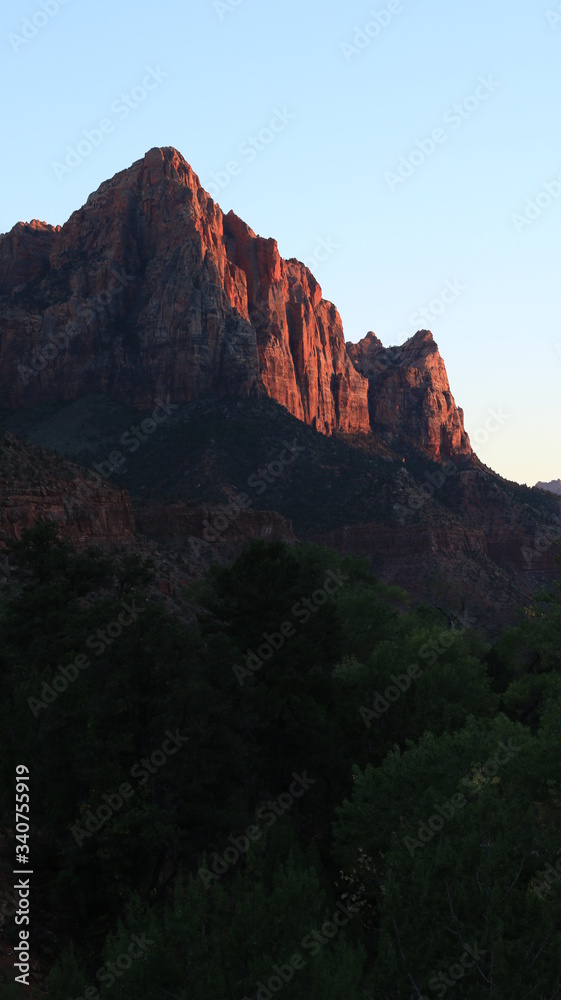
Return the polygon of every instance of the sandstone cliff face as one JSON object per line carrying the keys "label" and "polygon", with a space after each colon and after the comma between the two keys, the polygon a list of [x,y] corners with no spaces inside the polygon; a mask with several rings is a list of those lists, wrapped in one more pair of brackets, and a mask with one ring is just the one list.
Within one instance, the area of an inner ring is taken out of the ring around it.
{"label": "sandstone cliff face", "polygon": [[232,213],[225,218],[181,155],[172,148],[156,149],[100,187],[61,229],[38,223],[16,227],[0,240],[0,389],[10,408],[55,399],[73,400],[89,392],[104,392],[140,408],[150,408],[163,398],[186,403],[210,390],[240,395],[264,390],[292,413],[327,434],[335,430],[369,432],[367,384],[347,357],[338,310],[322,299],[320,286],[302,264],[281,260],[275,241],[259,238]]}
{"label": "sandstone cliff face", "polygon": [[[222,509],[216,506],[202,505],[194,506],[179,502],[153,501],[133,503],[135,528],[139,533],[149,538],[177,545],[195,538],[190,554],[197,560],[202,552],[211,550],[214,546],[231,548],[233,544],[240,543],[244,545],[253,540],[282,541],[292,544],[296,540],[290,521],[274,511],[246,509],[236,511],[235,517],[225,517]],[[220,530],[212,527],[217,524]]]}
{"label": "sandstone cliff face", "polygon": [[113,487],[69,462],[51,454],[0,429],[0,544],[7,539],[20,539],[23,531],[38,521],[52,521],[58,526],[64,537],[79,547],[131,542],[132,534],[130,497],[125,491]]}
{"label": "sandstone cliff face", "polygon": [[372,332],[357,344],[347,343],[347,349],[356,369],[369,380],[369,412],[372,431],[383,438],[390,446],[413,445],[433,460],[440,460],[455,456],[469,457],[472,453],[469,438],[464,429],[463,411],[457,406],[451,393],[445,366],[431,333],[427,331],[419,331],[401,346],[386,349]]}
{"label": "sandstone cliff face", "polygon": [[334,305],[322,299],[321,289],[311,272],[297,260],[284,261],[279,255],[276,241],[259,238],[231,211],[223,220],[229,259],[243,271],[246,279],[248,312],[257,335],[262,381],[269,395],[282,404],[295,416],[326,434],[336,429],[351,432],[369,432],[367,382],[355,370],[346,352],[341,319]]}
{"label": "sandstone cliff face", "polygon": [[0,540],[20,539],[23,531],[30,528],[39,521],[52,521],[57,525],[65,539],[80,548],[91,544],[104,546],[108,543],[125,543],[132,539],[130,500],[127,492],[105,488],[94,489],[83,481],[77,481],[66,488],[40,488],[18,491],[0,489]]}

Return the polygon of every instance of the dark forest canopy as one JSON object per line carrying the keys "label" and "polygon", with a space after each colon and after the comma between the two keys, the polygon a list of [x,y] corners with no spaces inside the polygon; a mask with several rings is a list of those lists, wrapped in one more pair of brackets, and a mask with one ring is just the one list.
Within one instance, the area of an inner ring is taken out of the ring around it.
{"label": "dark forest canopy", "polygon": [[[191,590],[191,620],[179,620],[150,597],[151,566],[137,558],[111,559],[96,551],[78,553],[48,525],[38,525],[8,549],[11,572],[0,592],[0,656],[1,826],[12,832],[15,764],[25,763],[32,774],[31,846],[35,868],[32,950],[50,969],[47,995],[54,1000],[103,997],[111,986],[122,1000],[193,1000],[283,997],[330,1000],[442,997],[459,982],[456,994],[467,1000],[560,997],[561,970],[561,765],[559,753],[561,706],[561,588],[539,594],[492,648],[467,623],[451,625],[435,607],[409,608],[404,592],[379,584],[364,561],[310,545],[253,544],[229,567],[216,568]],[[5,912],[5,940],[15,943],[14,920]],[[25,989],[5,984],[2,997],[24,997]]]}

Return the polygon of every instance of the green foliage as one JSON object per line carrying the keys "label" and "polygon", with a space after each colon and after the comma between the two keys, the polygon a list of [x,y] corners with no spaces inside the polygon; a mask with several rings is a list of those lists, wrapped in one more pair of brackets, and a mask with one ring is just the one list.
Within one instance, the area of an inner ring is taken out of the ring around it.
{"label": "green foliage", "polygon": [[[162,909],[145,909],[138,895],[132,898],[115,932],[107,937],[93,981],[105,989],[117,984],[122,1000],[133,1000],[140,995],[151,1000],[171,995],[181,1000],[205,1000],[210,996],[254,997],[259,987],[280,973],[286,979],[285,995],[296,1000],[329,996],[337,1000],[359,999],[364,950],[350,939],[344,927],[334,938],[321,935],[321,927],[336,911],[316,871],[290,853],[284,863],[277,861],[271,880],[265,879],[263,859],[252,852],[233,878],[206,886],[194,875],[175,884],[172,901]],[[62,968],[55,982],[62,984],[51,992],[52,1000],[66,1000],[66,985]],[[297,955],[296,965],[290,962]]]}
{"label": "green foliage", "polygon": [[[548,734],[538,741],[524,728],[499,715],[494,721],[470,719],[462,731],[437,737],[429,733],[405,752],[391,751],[381,767],[356,771],[352,798],[341,807],[336,828],[336,853],[345,871],[353,870],[361,853],[372,862],[365,898],[378,917],[377,933],[373,937],[371,958],[375,965],[378,990],[409,989],[412,983],[424,994],[435,976],[459,961],[467,943],[485,952],[475,971],[462,982],[462,997],[521,995],[539,982],[544,991],[553,989],[561,972],[560,945],[561,892],[556,888],[542,900],[533,888],[540,885],[547,861],[556,859],[558,839],[557,825],[545,821],[544,809],[550,809],[546,782],[561,778],[559,763],[551,759],[552,741]],[[536,801],[536,795],[546,800],[543,809]]]}
{"label": "green foliage", "polygon": [[[14,764],[26,763],[32,772],[32,844],[50,878],[40,891],[45,908],[58,915],[59,954],[48,979],[48,997],[61,1000],[111,988],[123,998],[255,998],[259,988],[300,953],[304,960],[283,987],[283,996],[310,1000],[442,995],[450,967],[463,969],[458,997],[498,1000],[521,995],[554,997],[560,975],[561,877],[556,868],[561,825],[560,588],[538,596],[519,623],[490,650],[473,629],[448,628],[433,607],[410,608],[405,593],[377,582],[365,562],[311,545],[253,544],[230,566],[215,568],[191,592],[196,602],[188,625],[149,597],[153,566],[133,555],[111,560],[93,549],[79,554],[48,525],[39,525],[10,547],[11,580],[0,592],[0,827],[12,830]],[[325,936],[338,904],[354,906],[348,923]],[[482,952],[473,967],[458,966],[468,946]],[[297,775],[308,780],[302,795],[295,795]]]}

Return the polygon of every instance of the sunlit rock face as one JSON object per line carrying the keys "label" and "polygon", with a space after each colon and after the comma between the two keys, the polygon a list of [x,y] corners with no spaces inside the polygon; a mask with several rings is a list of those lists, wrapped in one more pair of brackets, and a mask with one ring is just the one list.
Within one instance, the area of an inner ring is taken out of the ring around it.
{"label": "sunlit rock face", "polygon": [[334,305],[322,299],[320,287],[303,263],[282,260],[274,240],[260,238],[231,212],[225,217],[181,155],[174,148],[152,149],[143,158],[102,185],[61,228],[40,223],[20,224],[0,238],[0,385],[5,404],[13,408],[33,402],[75,399],[91,391],[105,392],[132,405],[148,409],[163,398],[185,403],[209,391],[241,395],[264,391],[295,415],[328,435],[336,430],[368,434],[368,382],[355,369],[347,354],[340,317]]}
{"label": "sunlit rock face", "polygon": [[470,456],[472,451],[468,436],[464,428],[463,411],[456,405],[450,390],[446,369],[431,332],[424,330],[418,332],[400,347],[386,348],[371,331],[360,343],[347,343],[347,350],[356,368],[369,381],[369,417],[372,431],[394,448],[413,445],[435,461],[457,456]]}

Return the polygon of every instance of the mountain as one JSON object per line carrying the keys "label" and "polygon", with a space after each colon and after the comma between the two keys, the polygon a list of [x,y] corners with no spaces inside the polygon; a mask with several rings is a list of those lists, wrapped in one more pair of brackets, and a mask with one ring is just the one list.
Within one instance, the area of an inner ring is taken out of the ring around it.
{"label": "mountain", "polygon": [[153,407],[161,396],[185,403],[210,390],[244,395],[261,390],[275,398],[300,419],[324,431],[368,432],[367,382],[356,372],[346,352],[341,321],[335,307],[322,299],[319,286],[304,264],[280,259],[275,240],[258,238],[233,212],[224,216],[181,155],[174,149],[153,149],[142,159],[101,186],[61,229],[37,222],[17,226],[0,240],[1,387],[10,407],[59,398],[74,399],[88,392],[101,391],[139,407]]}
{"label": "mountain", "polygon": [[[357,344],[345,344],[340,316],[302,262],[281,259],[275,240],[259,237],[232,212],[224,215],[175,148],[155,149],[102,185],[62,227],[39,222],[20,223],[0,238],[0,417],[7,431],[0,473],[0,543],[40,517],[55,519],[67,536],[83,545],[95,540],[152,553],[158,561],[159,590],[170,596],[214,562],[227,561],[251,538],[307,539],[366,557],[380,579],[406,587],[414,601],[430,601],[454,621],[469,608],[478,626],[490,633],[501,627],[539,584],[558,577],[554,542],[561,534],[561,500],[552,494],[509,483],[484,466],[473,452],[437,346],[430,331],[419,331],[400,347],[385,348],[372,332]],[[52,480],[41,480],[47,464]],[[31,443],[48,452],[30,452]]]}
{"label": "mountain", "polygon": [[406,441],[409,449],[421,446],[423,451],[434,460],[445,459],[455,456],[470,457],[472,450],[464,426],[463,410],[457,407],[451,393],[445,366],[431,332],[423,329],[399,347],[385,349],[379,339],[371,332],[358,343],[347,343],[347,350],[357,370],[368,379],[369,420],[372,431],[393,447],[400,448],[400,441]]}
{"label": "mountain", "polygon": [[434,603],[456,622],[466,609],[480,630],[492,636],[513,617],[515,608],[525,604],[536,587],[559,576],[554,540],[561,535],[561,498],[503,480],[474,457],[460,461],[433,461],[413,451],[404,460],[380,453],[380,442],[373,436],[324,435],[290,415],[285,408],[265,396],[240,398],[214,394],[177,407],[164,422],[133,449],[131,428],[141,428],[151,411],[136,411],[99,393],[76,401],[40,404],[3,415],[9,431],[71,458],[73,462],[94,469],[97,478],[129,494],[133,529],[139,546],[154,542],[165,564],[158,577],[174,587],[201,574],[212,562],[225,562],[251,538],[282,538],[312,541],[366,558],[379,579],[405,587],[413,601]]}
{"label": "mountain", "polygon": [[422,332],[397,351],[385,351],[373,335],[359,345],[345,345],[341,320],[335,305],[323,299],[318,281],[300,261],[281,259],[275,240],[259,237],[231,211],[224,216],[181,155],[174,148],[155,149],[102,185],[62,227],[35,221],[17,225],[0,239],[0,390],[10,409],[55,399],[70,400],[98,391],[137,407],[149,409],[166,397],[183,404],[212,391],[242,396],[264,392],[297,418],[324,433],[381,434],[400,448],[402,438],[432,457],[471,454],[460,411],[455,409],[443,363],[429,333]]}
{"label": "mountain", "polygon": [[536,484],[536,488],[545,490],[556,494],[561,496],[561,479],[546,483],[544,482],[539,482]]}

